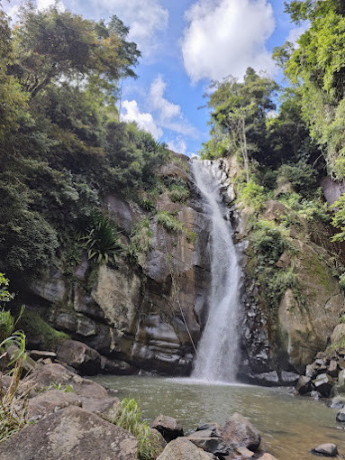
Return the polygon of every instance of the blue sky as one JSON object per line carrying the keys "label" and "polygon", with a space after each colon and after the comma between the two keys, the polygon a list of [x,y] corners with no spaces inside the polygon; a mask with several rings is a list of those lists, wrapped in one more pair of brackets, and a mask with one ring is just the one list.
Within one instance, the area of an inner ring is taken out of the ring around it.
{"label": "blue sky", "polygon": [[[190,155],[197,152],[208,137],[208,110],[198,108],[207,104],[203,95],[211,80],[219,80],[231,74],[240,80],[247,66],[251,66],[280,81],[281,76],[271,60],[271,53],[274,46],[283,44],[286,39],[296,40],[301,30],[289,21],[289,16],[284,13],[283,0],[58,0],[59,6],[92,19],[107,19],[115,13],[130,29],[129,38],[137,43],[142,55],[136,70],[138,78],[125,80],[122,85],[121,113],[123,121],[136,121],[140,127],[151,132],[159,142],[166,142],[173,150]],[[14,19],[20,0],[12,0],[5,8]],[[37,7],[43,9],[53,5],[55,0],[37,0]]]}

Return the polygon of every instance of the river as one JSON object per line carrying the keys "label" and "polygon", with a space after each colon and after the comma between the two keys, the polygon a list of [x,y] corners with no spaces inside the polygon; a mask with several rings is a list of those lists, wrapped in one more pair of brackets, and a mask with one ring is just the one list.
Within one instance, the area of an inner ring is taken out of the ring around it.
{"label": "river", "polygon": [[320,444],[328,442],[336,443],[340,452],[345,454],[345,433],[341,427],[337,428],[337,424],[335,420],[336,410],[328,408],[322,402],[294,396],[287,388],[268,388],[244,385],[208,385],[204,383],[199,384],[191,379],[169,379],[154,377],[101,376],[92,379],[105,386],[117,390],[118,398],[131,397],[135,398],[140,404],[144,419],[150,422],[161,413],[171,416],[179,420],[187,433],[195,428],[198,424],[206,422],[216,422],[222,425],[226,420],[230,416],[236,411],[247,417],[261,431],[263,448],[268,451],[279,460],[315,460],[316,457],[309,453],[310,449]]}

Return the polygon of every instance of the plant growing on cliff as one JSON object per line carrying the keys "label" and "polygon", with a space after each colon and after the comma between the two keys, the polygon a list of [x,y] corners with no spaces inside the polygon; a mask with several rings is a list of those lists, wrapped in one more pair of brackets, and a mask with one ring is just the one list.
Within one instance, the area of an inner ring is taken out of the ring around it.
{"label": "plant growing on cliff", "polygon": [[183,229],[183,224],[178,219],[168,212],[166,211],[161,211],[157,213],[157,223],[166,229],[167,231],[175,233],[182,233]]}
{"label": "plant growing on cliff", "polygon": [[81,237],[82,246],[87,250],[88,259],[95,262],[97,265],[106,264],[110,264],[116,266],[117,262],[117,258],[123,248],[119,240],[119,234],[115,229],[114,225],[108,217],[100,213],[98,213],[92,216],[92,223],[86,236]]}
{"label": "plant growing on cliff", "polygon": [[137,438],[138,444],[138,458],[141,460],[152,460],[156,458],[160,450],[159,438],[151,430],[147,424],[141,421],[141,411],[135,399],[123,399],[120,404],[120,407],[117,413],[116,419],[114,421],[115,424],[132,433]]}

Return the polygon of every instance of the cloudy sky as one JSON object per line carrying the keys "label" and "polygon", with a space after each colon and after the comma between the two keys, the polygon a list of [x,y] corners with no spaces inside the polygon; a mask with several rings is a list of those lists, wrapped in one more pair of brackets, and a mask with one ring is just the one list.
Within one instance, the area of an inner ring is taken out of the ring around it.
{"label": "cloudy sky", "polygon": [[[106,19],[115,14],[130,28],[129,39],[137,43],[142,55],[136,71],[138,79],[128,79],[123,82],[121,110],[123,121],[136,121],[140,127],[151,132],[159,142],[166,142],[173,150],[190,155],[198,151],[208,137],[208,109],[200,109],[206,102],[203,96],[210,80],[219,80],[230,75],[241,79],[247,67],[251,66],[258,71],[262,71],[279,80],[280,76],[271,59],[271,53],[274,46],[281,45],[288,38],[296,39],[301,31],[289,22],[289,17],[284,13],[283,0],[58,0],[59,7],[67,9],[91,19]],[[20,0],[13,0],[4,6],[14,18]],[[53,4],[55,0],[37,0],[37,8],[44,9]]]}

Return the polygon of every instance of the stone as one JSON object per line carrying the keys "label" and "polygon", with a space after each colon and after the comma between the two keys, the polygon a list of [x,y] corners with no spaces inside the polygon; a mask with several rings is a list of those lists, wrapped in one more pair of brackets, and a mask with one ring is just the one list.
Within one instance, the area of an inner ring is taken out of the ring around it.
{"label": "stone", "polygon": [[341,393],[345,393],[345,370],[341,370],[338,374],[338,381],[336,385],[336,388],[337,392]]}
{"label": "stone", "polygon": [[30,419],[37,419],[52,413],[56,412],[56,410],[62,409],[71,405],[81,407],[82,403],[81,399],[74,393],[72,391],[68,392],[61,390],[55,390],[51,390],[45,391],[33,398],[29,399],[28,406],[28,414]]}
{"label": "stone", "polygon": [[336,345],[340,343],[345,336],[345,323],[339,323],[341,324],[337,324],[334,329],[331,336],[331,343],[334,345]]}
{"label": "stone", "polygon": [[155,429],[162,434],[163,437],[168,443],[173,440],[184,435],[183,427],[177,422],[177,420],[171,417],[160,414],[151,424],[151,428]]}
{"label": "stone", "polygon": [[222,428],[221,436],[226,445],[231,448],[244,447],[255,452],[260,446],[261,438],[260,434],[256,428],[244,417],[240,414],[234,413],[232,417],[227,421],[223,429]]}
{"label": "stone", "polygon": [[333,397],[331,401],[330,402],[329,407],[333,409],[343,409],[345,406],[345,398],[341,396],[338,395],[338,396]]}
{"label": "stone", "polygon": [[330,394],[335,382],[334,381],[331,377],[324,373],[317,376],[317,377],[314,381],[313,379],[313,384],[316,390],[324,397],[329,398]]}
{"label": "stone", "polygon": [[208,423],[202,424],[197,427],[196,431],[210,430],[213,436],[220,436],[221,432],[221,426],[217,423],[211,422],[213,423]]}
{"label": "stone", "polygon": [[100,398],[81,397],[82,404],[82,408],[86,411],[91,412],[112,423],[115,421],[118,411],[120,407],[120,400],[116,397],[110,397],[99,399]]}
{"label": "stone", "polygon": [[334,378],[338,377],[338,366],[337,361],[333,360],[331,360],[329,364],[327,369],[327,373],[332,377]]}
{"label": "stone", "polygon": [[107,398],[108,394],[105,388],[95,382],[83,378],[68,370],[63,366],[57,363],[47,364],[49,365],[37,364],[32,372],[20,382],[18,390],[20,394],[28,394],[32,397],[36,396],[41,391],[52,384],[60,385],[64,387],[68,385],[72,386],[75,394],[86,397],[89,397],[98,399]]}
{"label": "stone", "polygon": [[275,457],[268,453],[264,453],[263,455],[259,457],[259,460],[277,460],[276,457]]}
{"label": "stone", "polygon": [[203,430],[197,431],[188,436],[187,439],[192,442],[198,447],[217,456],[217,457],[224,456],[228,454],[230,450],[219,436],[214,435],[214,430],[210,429],[208,430]]}
{"label": "stone", "polygon": [[29,356],[33,359],[36,360],[44,358],[43,359],[49,358],[54,359],[56,358],[56,353],[50,351],[32,350],[29,352]]}
{"label": "stone", "polygon": [[311,450],[312,453],[318,455],[320,455],[328,457],[334,457],[338,456],[338,450],[336,445],[331,443],[327,443],[318,446]]}
{"label": "stone", "polygon": [[200,449],[190,441],[185,438],[178,438],[168,443],[161,455],[157,456],[157,460],[210,460],[210,455]]}
{"label": "stone", "polygon": [[71,366],[77,370],[85,374],[90,375],[94,375],[100,372],[102,368],[102,362],[101,355],[95,350],[80,342],[72,340],[66,340],[58,347],[57,354],[57,358],[63,362]]}
{"label": "stone", "polygon": [[137,456],[137,439],[128,432],[117,426],[103,420],[97,416],[78,407],[71,406],[43,418],[36,423],[29,425],[4,442],[0,443],[0,460],[55,460],[59,459],[68,460],[79,460],[83,459],[92,460],[114,460],[135,460]]}
{"label": "stone", "polygon": [[236,449],[239,454],[245,459],[250,459],[254,457],[255,455],[255,453],[245,447],[239,447]]}
{"label": "stone", "polygon": [[300,376],[296,389],[299,393],[299,394],[304,395],[310,393],[310,392],[312,389],[312,382],[310,377],[304,376]]}
{"label": "stone", "polygon": [[336,416],[336,419],[338,422],[345,423],[345,410],[343,409],[339,411]]}

